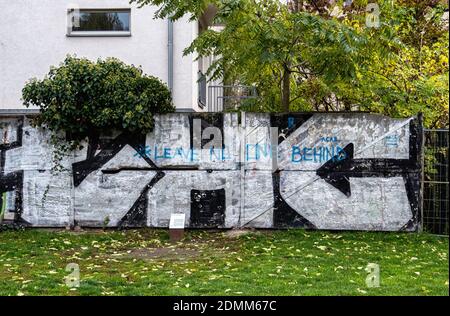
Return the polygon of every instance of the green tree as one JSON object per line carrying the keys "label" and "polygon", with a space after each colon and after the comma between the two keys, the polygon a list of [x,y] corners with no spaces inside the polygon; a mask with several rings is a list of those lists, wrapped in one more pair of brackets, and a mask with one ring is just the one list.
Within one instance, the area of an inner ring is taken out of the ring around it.
{"label": "green tree", "polygon": [[[399,0],[397,1],[380,1],[380,28],[373,30],[371,41],[376,42],[382,30],[390,30],[394,36],[392,40],[387,43],[389,52],[388,58],[381,58],[379,52],[382,48],[375,49],[373,62],[359,73],[360,79],[356,90],[349,87],[339,93],[353,95],[357,104],[363,109],[396,117],[412,116],[420,112],[424,112],[425,126],[430,127],[443,127],[448,126],[449,119],[448,112],[449,95],[448,36],[448,23],[443,18],[445,6],[439,0]],[[356,12],[347,19],[346,23],[352,18]]]}
{"label": "green tree", "polygon": [[439,0],[379,0],[379,25],[367,25],[369,0],[342,1],[308,0],[292,0],[288,5],[278,0],[130,0],[141,5],[153,4],[159,6],[156,16],[176,19],[186,14],[194,21],[213,4],[217,11],[213,22],[224,26],[222,30],[207,29],[186,49],[185,53],[195,52],[200,56],[217,56],[207,74],[212,79],[221,77],[228,85],[236,83],[256,86],[260,97],[257,101],[245,105],[244,109],[258,111],[316,110],[320,111],[363,110],[398,117],[408,116],[424,112],[426,127],[448,126],[448,28],[442,18],[445,8]]}
{"label": "green tree", "polygon": [[364,59],[368,64],[358,68],[356,79],[350,84],[341,81],[325,82],[320,77],[309,83],[303,94],[308,97],[310,103],[318,105],[324,104],[339,110],[341,104],[346,109],[353,108],[398,117],[412,116],[420,112],[424,113],[425,127],[448,127],[448,91],[448,22],[443,19],[445,7],[439,0],[416,0],[376,1],[379,5],[379,27],[369,29],[366,24],[366,15],[367,1],[359,0],[344,8],[339,20],[346,25],[352,26],[355,31],[366,37],[367,48],[359,52],[370,58]]}
{"label": "green tree", "polygon": [[68,56],[59,67],[53,67],[43,80],[31,79],[22,90],[24,105],[28,107],[32,105],[40,107],[41,113],[36,118],[35,124],[47,127],[56,134],[64,132],[74,140],[79,141],[86,137],[108,129],[118,129],[127,131],[131,133],[146,133],[153,128],[153,114],[158,113],[174,112],[170,92],[166,85],[157,78],[145,75],[140,68],[127,65],[117,59],[111,58],[95,62],[85,59]]}
{"label": "green tree", "polygon": [[186,49],[185,54],[196,52],[200,57],[213,55],[217,58],[206,73],[212,79],[222,78],[228,84],[239,83],[256,85],[260,97],[254,110],[282,111],[310,109],[309,105],[302,101],[299,87],[307,78],[319,75],[331,80],[350,80],[356,73],[355,65],[359,63],[356,47],[364,44],[362,39],[349,27],[335,20],[327,20],[318,15],[304,11],[293,11],[279,0],[229,0],[213,1],[143,0],[132,0],[142,5],[149,4],[161,5],[156,17],[170,17],[175,19],[185,14],[190,14],[192,19],[198,17],[212,1],[218,9],[213,22],[226,25],[221,31],[207,29]]}

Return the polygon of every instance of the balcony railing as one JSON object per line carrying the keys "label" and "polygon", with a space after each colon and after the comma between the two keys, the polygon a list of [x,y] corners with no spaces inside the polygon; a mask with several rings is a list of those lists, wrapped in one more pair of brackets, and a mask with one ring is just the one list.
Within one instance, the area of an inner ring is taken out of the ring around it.
{"label": "balcony railing", "polygon": [[256,88],[252,86],[236,85],[212,85],[208,87],[208,94],[207,99],[208,109],[207,107],[208,112],[222,112],[226,110],[235,109],[239,108],[243,100],[257,97],[257,93]]}

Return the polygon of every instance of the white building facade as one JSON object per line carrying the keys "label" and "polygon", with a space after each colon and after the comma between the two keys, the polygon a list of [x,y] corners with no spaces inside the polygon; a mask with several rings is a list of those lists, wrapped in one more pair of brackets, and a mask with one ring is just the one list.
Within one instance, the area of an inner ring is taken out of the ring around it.
{"label": "white building facade", "polygon": [[[172,89],[173,101],[177,111],[201,111],[206,110],[199,100],[199,65],[193,55],[183,56],[183,51],[197,36],[200,23],[188,21],[187,17],[173,22],[161,19],[154,19],[154,14],[157,8],[150,6],[139,8],[126,0],[0,0],[0,10],[2,17],[0,21],[0,112],[16,112],[24,109],[21,98],[21,91],[27,81],[32,77],[42,78],[47,74],[51,66],[57,66],[70,54],[95,60],[99,58],[115,57],[126,63],[142,67],[144,73],[158,77]],[[99,23],[98,19],[108,21]],[[96,19],[97,23],[89,23]]]}

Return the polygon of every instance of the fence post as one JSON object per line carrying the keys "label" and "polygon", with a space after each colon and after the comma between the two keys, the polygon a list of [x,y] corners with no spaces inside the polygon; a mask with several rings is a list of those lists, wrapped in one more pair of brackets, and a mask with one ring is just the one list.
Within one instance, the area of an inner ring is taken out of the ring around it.
{"label": "fence post", "polygon": [[418,118],[420,131],[420,135],[421,139],[419,140],[420,148],[420,164],[421,168],[420,183],[419,199],[420,213],[420,220],[418,224],[418,232],[421,233],[423,232],[424,220],[424,183],[425,177],[424,173],[425,167],[425,158],[424,160],[425,153],[424,149],[425,145],[425,131],[423,125],[423,114],[419,112]]}
{"label": "fence post", "polygon": [[243,215],[245,215],[244,211],[245,209],[245,161],[246,139],[246,113],[243,111],[241,111],[240,128],[239,138],[240,144],[240,158],[239,156],[240,162],[240,200],[239,221],[238,226],[241,227],[241,220]]}

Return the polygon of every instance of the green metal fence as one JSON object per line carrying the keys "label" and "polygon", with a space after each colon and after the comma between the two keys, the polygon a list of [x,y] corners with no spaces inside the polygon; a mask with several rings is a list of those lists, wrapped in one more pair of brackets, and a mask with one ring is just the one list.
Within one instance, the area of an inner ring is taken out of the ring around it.
{"label": "green metal fence", "polygon": [[430,130],[426,129],[424,132],[424,151],[425,155],[424,159],[423,200],[423,230],[434,234],[449,235],[449,181],[448,174],[449,170],[448,166],[449,150],[449,129]]}

